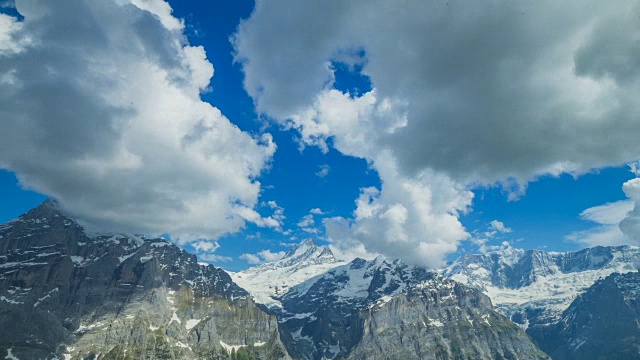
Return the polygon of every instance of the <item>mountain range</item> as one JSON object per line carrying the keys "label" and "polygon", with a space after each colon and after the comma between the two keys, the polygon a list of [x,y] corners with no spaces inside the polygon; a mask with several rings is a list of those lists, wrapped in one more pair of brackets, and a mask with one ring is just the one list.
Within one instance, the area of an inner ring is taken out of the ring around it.
{"label": "mountain range", "polygon": [[[490,297],[497,310],[522,327],[539,345],[544,351],[555,359],[633,359],[639,356],[635,334],[639,331],[638,322],[640,318],[636,313],[640,283],[632,280],[638,278],[638,266],[640,262],[640,248],[636,246],[599,246],[574,252],[563,253],[509,248],[485,254],[466,254],[439,272],[445,276],[482,291]],[[625,316],[610,314],[611,310],[625,308]],[[629,356],[629,346],[635,349],[635,356]],[[588,326],[599,331],[587,331]],[[605,338],[608,346],[601,346]],[[628,335],[617,338],[620,333]]]}
{"label": "mountain range", "polygon": [[197,258],[166,240],[132,235],[90,233],[50,200],[14,220],[0,226],[0,323],[9,325],[0,327],[0,356],[9,359],[409,359],[546,359],[638,359],[640,278],[637,272],[640,249],[632,246],[596,247],[566,254],[509,248],[486,254],[467,254],[437,271],[381,257],[372,260],[356,259],[348,263],[335,258],[329,247],[308,240],[292,248],[282,259],[235,273],[197,262]]}
{"label": "mountain range", "polygon": [[247,358],[290,359],[280,339],[276,318],[260,309],[245,290],[236,285],[225,271],[216,267],[198,264],[196,256],[188,253],[166,240],[114,234],[90,235],[74,219],[63,214],[51,200],[0,227],[0,324],[0,356],[13,359],[224,359],[240,354]]}

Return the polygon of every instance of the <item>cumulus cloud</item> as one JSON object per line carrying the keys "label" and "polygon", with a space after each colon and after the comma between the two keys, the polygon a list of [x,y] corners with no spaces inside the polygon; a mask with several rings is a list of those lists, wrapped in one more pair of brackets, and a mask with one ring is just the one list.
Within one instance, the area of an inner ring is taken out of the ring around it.
{"label": "cumulus cloud", "polygon": [[302,228],[309,227],[315,225],[315,221],[312,214],[307,214],[309,215],[305,215],[298,223],[297,226]]}
{"label": "cumulus cloud", "polygon": [[244,260],[250,264],[260,264],[260,263],[276,261],[280,259],[286,255],[284,251],[276,252],[274,253],[267,249],[259,252],[255,254],[250,254],[246,253],[241,255],[240,258]]}
{"label": "cumulus cloud", "polygon": [[512,229],[505,226],[504,223],[498,220],[494,220],[490,222],[490,230],[492,230],[501,233],[511,233]]}
{"label": "cumulus cloud", "polygon": [[312,208],[307,215],[303,216],[297,224],[297,227],[306,232],[310,234],[321,234],[321,229],[316,225],[316,221],[315,216],[324,215],[326,214],[319,208]]}
{"label": "cumulus cloud", "polygon": [[498,234],[504,234],[511,233],[512,229],[505,226],[504,223],[498,220],[494,220],[490,222],[487,230],[484,234],[487,238],[491,238],[497,235]]}
{"label": "cumulus cloud", "polygon": [[269,163],[276,148],[270,135],[251,136],[234,125],[216,108],[200,100],[200,93],[206,90],[214,71],[202,47],[189,45],[185,36],[183,22],[172,15],[171,7],[162,0],[40,2],[29,0],[17,0],[15,5],[23,20],[0,14],[0,117],[3,121],[0,136],[0,167],[16,172],[22,185],[57,198],[65,208],[94,226],[146,233],[167,233],[182,242],[200,238],[214,238],[241,229],[247,220],[261,226],[277,228],[280,222],[277,217],[264,218],[254,210],[261,190],[257,178]]}
{"label": "cumulus cloud", "polygon": [[261,260],[257,255],[253,254],[249,254],[245,253],[240,256],[241,257],[239,258],[244,260],[250,264],[257,264],[261,263]]}
{"label": "cumulus cloud", "polygon": [[285,252],[282,251],[274,253],[269,250],[264,250],[258,253],[258,255],[264,259],[264,261],[268,262],[275,261],[280,259],[286,255]]}
{"label": "cumulus cloud", "polygon": [[[640,177],[637,177],[627,181],[622,185],[622,189],[628,199],[620,201],[609,203],[584,210],[580,215],[582,219],[598,225],[586,230],[572,233],[566,237],[570,241],[580,243],[587,246],[606,245],[637,244],[640,240]],[[632,173],[637,176],[640,176],[639,167],[640,162],[633,162],[628,165]]]}
{"label": "cumulus cloud", "polygon": [[391,258],[403,258],[409,261],[436,267],[443,265],[444,255],[455,252],[460,241],[470,237],[458,219],[459,213],[464,211],[471,203],[473,195],[444,175],[425,170],[414,177],[404,177],[398,171],[394,160],[383,155],[376,159],[375,166],[379,173],[382,183],[381,189],[373,188],[364,188],[356,200],[356,208],[351,219],[337,218],[326,219],[325,223],[328,240],[343,253],[354,252],[348,248],[360,248],[355,252],[374,254],[382,254]]}
{"label": "cumulus cloud", "polygon": [[[437,266],[445,254],[455,250],[460,240],[470,237],[458,220],[458,214],[468,209],[472,199],[470,188],[500,182],[515,193],[523,192],[527,182],[541,175],[579,174],[604,166],[619,165],[639,159],[640,145],[634,134],[640,133],[640,91],[638,49],[640,25],[637,21],[640,7],[634,1],[620,0],[615,3],[572,1],[533,4],[526,1],[486,3],[404,1],[402,5],[383,1],[271,1],[257,0],[253,15],[241,24],[233,42],[245,73],[245,87],[254,100],[258,111],[289,127],[298,130],[305,144],[318,146],[325,152],[331,144],[344,154],[364,158],[379,174],[383,185],[378,190],[363,189],[352,219],[337,219],[341,233],[328,234],[332,241],[363,245],[367,251],[402,257]],[[370,78],[374,90],[359,96],[332,89],[335,78],[332,62],[362,65],[362,74]]]}
{"label": "cumulus cloud", "polygon": [[[500,241],[503,237],[503,235],[513,232],[511,228],[507,227],[504,223],[498,220],[492,220],[492,221],[478,229],[473,230],[469,239],[471,243],[477,246],[477,251],[484,254],[494,251],[504,250],[510,247],[511,243],[505,240]],[[501,244],[494,244],[497,239]]]}
{"label": "cumulus cloud", "polygon": [[[396,151],[403,172],[415,172],[427,167],[446,172],[465,181],[491,182],[512,177],[525,181],[537,175],[587,171],[593,168],[637,160],[640,146],[631,135],[640,130],[637,77],[624,75],[638,73],[637,48],[640,25],[636,20],[640,10],[636,2],[622,0],[612,3],[573,1],[536,5],[526,2],[475,3],[406,1],[403,6],[383,1],[352,1],[347,4],[336,1],[309,1],[302,5],[285,0],[274,2],[257,1],[254,14],[240,26],[234,42],[246,74],[245,87],[256,100],[258,110],[280,119],[286,119],[312,105],[320,91],[330,88],[334,75],[329,62],[340,61],[350,54],[346,49],[362,49],[366,55],[363,61],[363,73],[371,78],[377,101],[395,99],[405,102],[409,120],[397,133],[381,134],[382,144]],[[311,125],[323,129],[327,124],[319,121]]]}
{"label": "cumulus cloud", "polygon": [[217,263],[224,262],[228,262],[233,260],[234,258],[217,254],[215,253],[220,247],[219,243],[215,240],[197,240],[190,244],[193,248],[197,257],[200,261]]}
{"label": "cumulus cloud", "polygon": [[315,227],[316,225],[314,217],[314,214],[311,213],[306,215],[297,223],[297,226],[307,233],[315,234],[319,233],[319,230]]}
{"label": "cumulus cloud", "polygon": [[192,245],[197,252],[213,252],[219,248],[219,244],[217,242],[213,241],[207,241],[201,240],[193,243]]}

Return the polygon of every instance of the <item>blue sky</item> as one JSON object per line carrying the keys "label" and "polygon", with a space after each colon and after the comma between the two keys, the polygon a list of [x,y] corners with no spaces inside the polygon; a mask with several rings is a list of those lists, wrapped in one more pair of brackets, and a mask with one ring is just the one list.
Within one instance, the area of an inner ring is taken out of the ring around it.
{"label": "blue sky", "polygon": [[[185,69],[193,73],[193,87],[176,86],[187,94],[192,88],[199,88],[199,98],[218,109],[228,121],[210,116],[242,131],[228,130],[228,143],[212,135],[211,143],[224,142],[216,149],[223,175],[209,174],[206,167],[151,168],[149,171],[126,170],[126,183],[119,167],[113,173],[103,170],[77,184],[51,168],[51,161],[70,158],[69,172],[87,157],[92,169],[106,167],[109,155],[129,170],[127,157],[115,158],[116,151],[107,155],[97,153],[93,145],[119,143],[129,138],[124,131],[116,140],[96,135],[93,144],[73,150],[52,141],[50,145],[25,144],[30,158],[10,154],[0,158],[0,223],[14,218],[52,195],[91,224],[166,235],[204,259],[232,271],[279,256],[292,245],[310,236],[319,242],[334,245],[337,254],[348,257],[381,253],[435,266],[466,251],[496,249],[507,246],[567,252],[599,243],[580,239],[606,230],[606,244],[633,243],[630,231],[617,231],[618,224],[600,223],[582,213],[584,210],[607,204],[599,213],[633,208],[633,193],[622,191],[637,175],[627,166],[640,158],[639,148],[629,146],[638,122],[636,108],[612,109],[610,114],[591,109],[572,97],[548,99],[535,88],[529,92],[509,89],[501,79],[508,74],[515,83],[545,82],[546,92],[567,94],[567,82],[593,97],[590,101],[608,106],[608,101],[621,102],[623,92],[638,91],[638,84],[617,79],[619,68],[606,68],[606,58],[594,69],[586,54],[599,46],[597,39],[584,38],[580,47],[567,50],[569,54],[551,52],[561,38],[535,34],[549,43],[535,45],[543,52],[575,62],[563,85],[548,78],[563,71],[525,51],[499,45],[489,54],[475,44],[491,37],[507,43],[502,34],[491,33],[493,22],[514,27],[514,33],[529,31],[501,17],[470,19],[450,14],[436,5],[452,28],[466,29],[459,21],[470,21],[483,35],[441,33],[453,47],[440,48],[438,37],[426,35],[442,18],[412,18],[411,11],[386,17],[389,36],[371,34],[367,26],[315,23],[316,2],[292,7],[288,2],[264,3],[254,14],[252,1],[171,2],[172,16],[155,8],[135,9],[149,12],[158,24],[148,26],[139,37],[142,43],[156,39],[148,34],[158,30],[166,37],[185,35],[191,49],[201,46],[215,72],[204,88],[194,68],[207,69],[206,62],[194,62],[183,68],[170,62],[171,56],[181,56],[185,42],[171,54],[149,55],[151,46],[130,61],[155,61],[156,58],[168,57],[158,65],[169,77]],[[158,190],[193,181],[193,185],[149,206],[170,207],[175,202],[194,210],[164,229],[144,206],[132,206],[142,191],[133,185],[170,173],[171,180],[157,184]],[[154,136],[158,113],[143,121],[140,142],[126,146],[127,154],[155,163],[152,153],[164,153],[161,143],[145,144],[151,155],[135,152],[141,143]],[[539,74],[515,75],[493,64],[514,53],[527,59],[517,66],[549,67]],[[323,19],[355,19],[354,9],[323,7],[318,17]],[[51,115],[52,130],[64,123],[62,110],[48,110],[46,97],[31,100]],[[121,87],[134,95],[133,112],[151,111],[137,104],[146,102],[145,91]],[[605,21],[624,16],[613,10],[583,15],[585,23],[601,15]],[[431,54],[441,50],[442,60],[429,55],[425,66],[402,53]],[[14,15],[22,10],[28,22],[31,9],[19,2],[2,13]],[[555,14],[549,28],[569,34],[577,30],[562,24]],[[72,30],[52,40],[84,45]],[[400,24],[415,21],[423,36],[410,36]],[[466,54],[491,75],[465,68]],[[13,120],[6,120],[6,132],[24,135]],[[31,161],[39,154],[56,153],[61,147],[60,158]],[[221,203],[209,202],[205,206],[192,199],[198,199],[200,191]],[[9,56],[28,58],[31,44]],[[53,17],[82,16],[75,7],[67,15],[54,12]],[[385,16],[384,3],[370,5],[380,11],[370,16]],[[8,60],[0,66],[15,67],[19,75],[26,71]],[[546,15],[537,9],[530,20],[534,23]],[[101,26],[120,26],[106,15]],[[582,112],[598,125],[587,129]],[[92,67],[77,76],[96,76]],[[85,49],[75,59],[93,58]],[[99,88],[93,95],[97,102],[104,101]],[[33,29],[50,20],[34,19]],[[73,126],[82,128],[83,118],[79,115]],[[125,211],[128,222],[112,213]],[[409,39],[399,48],[394,38]],[[41,119],[39,114],[24,114],[25,118]],[[201,106],[196,97],[187,108]],[[111,130],[78,129],[108,134]],[[269,133],[275,147],[262,137]],[[64,80],[60,92],[71,89]],[[623,55],[626,42],[618,40]],[[19,44],[19,34],[9,40]],[[246,160],[251,165],[234,167]]]}

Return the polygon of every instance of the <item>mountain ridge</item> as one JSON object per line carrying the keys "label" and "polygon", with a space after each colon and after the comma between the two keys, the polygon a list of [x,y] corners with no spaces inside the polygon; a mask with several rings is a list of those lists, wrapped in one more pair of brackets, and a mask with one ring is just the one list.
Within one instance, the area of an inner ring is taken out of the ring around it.
{"label": "mountain ridge", "polygon": [[269,308],[282,307],[279,298],[293,287],[315,276],[319,275],[345,262],[336,259],[328,246],[318,246],[314,240],[308,239],[296,245],[281,259],[255,266],[240,272],[230,273],[234,281],[244,288],[248,290],[257,302]]}
{"label": "mountain ridge", "polygon": [[315,360],[340,358],[349,359],[487,359],[504,358],[537,359],[547,358],[520,328],[493,310],[489,299],[479,291],[459,284],[434,272],[421,267],[410,266],[399,260],[388,260],[381,256],[372,260],[356,259],[296,285],[281,298],[282,307],[277,309],[282,339],[290,353],[303,359]]}
{"label": "mountain ridge", "polygon": [[232,351],[242,353],[249,358],[290,359],[279,337],[276,318],[259,309],[246,291],[233,282],[230,276],[222,269],[198,264],[196,256],[165,240],[109,234],[88,236],[76,220],[60,212],[55,203],[49,201],[13,220],[0,226],[0,323],[13,325],[0,327],[0,356],[7,354],[19,359],[51,358],[80,359],[90,358],[105,359],[165,358],[214,359],[228,359]]}
{"label": "mountain ridge", "polygon": [[540,250],[525,250],[509,248],[505,250],[483,254],[464,255],[440,271],[444,275],[463,283],[481,290],[489,296],[500,311],[525,328],[530,324],[552,324],[560,318],[562,313],[580,293],[584,292],[597,281],[613,273],[625,273],[637,270],[637,264],[640,264],[640,247],[627,245],[608,247],[601,246],[570,252],[547,252]]}
{"label": "mountain ridge", "polygon": [[539,343],[554,359],[565,360],[617,359],[634,360],[640,359],[640,286],[640,272],[631,272],[626,274],[614,273],[598,281],[586,291],[578,296],[562,314],[562,318],[556,323],[547,327],[536,328],[533,335],[537,338]]}

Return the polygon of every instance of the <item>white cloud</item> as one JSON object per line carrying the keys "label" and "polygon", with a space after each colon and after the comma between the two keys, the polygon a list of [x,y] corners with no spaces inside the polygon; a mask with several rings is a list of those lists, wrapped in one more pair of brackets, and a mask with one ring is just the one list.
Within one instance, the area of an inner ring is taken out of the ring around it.
{"label": "white cloud", "polygon": [[233,260],[233,258],[225,256],[223,256],[211,253],[212,254],[197,254],[199,260],[207,262],[212,262],[216,263],[225,262],[229,262]]}
{"label": "white cloud", "polygon": [[512,229],[505,226],[504,223],[498,220],[494,220],[490,222],[490,224],[489,229],[500,233],[511,233]]}
{"label": "white cloud", "polygon": [[[327,232],[335,247],[341,242],[394,257],[401,257],[435,266],[468,235],[458,220],[458,214],[468,209],[472,199],[470,188],[500,182],[516,196],[523,192],[528,181],[542,175],[578,174],[605,166],[618,165],[639,159],[640,145],[635,134],[640,133],[640,103],[640,77],[634,42],[640,32],[637,2],[622,0],[615,3],[571,1],[536,6],[526,2],[470,3],[409,1],[402,6],[381,0],[340,2],[308,1],[301,5],[293,0],[270,1],[258,0],[252,16],[242,23],[233,41],[245,74],[245,87],[254,100],[258,111],[299,132],[304,143],[327,151],[330,143],[341,153],[366,159],[383,181],[380,189],[363,189],[353,218],[340,220],[341,233]],[[332,61],[362,64],[375,89],[358,97],[332,89],[334,78]]]}
{"label": "white cloud", "polygon": [[[571,1],[542,6],[521,2],[476,3],[472,4],[408,1],[399,9],[396,4],[383,1],[352,1],[345,4],[308,1],[302,6],[291,0],[274,2],[257,1],[254,13],[240,27],[233,40],[245,73],[245,86],[256,102],[258,110],[283,121],[311,107],[320,93],[332,87],[334,76],[330,61],[359,62],[376,89],[375,100],[403,103],[409,121],[397,131],[385,134],[372,119],[367,120],[382,142],[371,139],[374,146],[385,145],[397,153],[402,172],[410,173],[428,167],[465,181],[488,183],[513,177],[524,183],[533,177],[545,174],[580,173],[595,168],[637,160],[640,147],[633,135],[639,128],[640,106],[634,100],[639,92],[638,63],[635,59],[635,38],[640,32],[640,7],[633,0],[619,0],[614,3]],[[315,133],[326,133],[331,126],[323,121],[307,122],[302,125]],[[295,31],[303,27],[308,31]]]}
{"label": "white cloud", "polygon": [[261,259],[256,255],[252,254],[249,254],[245,253],[240,256],[240,259],[242,259],[249,263],[250,264],[257,264],[261,263]]}
{"label": "white cloud", "polygon": [[131,0],[131,2],[139,8],[148,11],[156,16],[160,21],[164,27],[170,30],[179,31],[184,31],[184,23],[182,19],[175,18],[172,14],[173,10],[169,4],[163,0]]}
{"label": "white cloud", "polygon": [[476,229],[472,231],[471,236],[468,240],[473,244],[477,246],[477,251],[483,254],[493,251],[502,250],[511,246],[509,242],[504,240],[498,245],[491,245],[490,241],[500,240],[502,235],[512,233],[512,229],[504,225],[504,223],[498,220],[492,220],[491,222],[481,229]]}
{"label": "white cloud", "polygon": [[241,255],[240,258],[244,260],[250,264],[259,264],[265,262],[269,262],[276,261],[284,257],[286,253],[282,251],[274,253],[267,249],[259,252],[255,254],[248,254],[246,253]]}
{"label": "white cloud", "polygon": [[640,178],[636,178],[623,183],[623,190],[625,194],[633,203],[633,209],[627,213],[623,220],[621,221],[619,226],[624,234],[637,242],[640,242]]}
{"label": "white cloud", "polygon": [[582,219],[601,224],[608,225],[618,225],[633,208],[634,204],[632,200],[623,200],[620,201],[609,203],[602,205],[589,208],[583,211],[580,215]]}
{"label": "white cloud", "polygon": [[[25,34],[20,34],[24,24],[20,22],[14,17],[0,13],[0,56],[5,54],[10,55],[24,51],[25,46],[29,45],[31,41],[31,37]],[[8,70],[10,71],[4,71],[2,78],[2,82],[10,86],[15,79],[11,79],[16,75],[14,71]]]}
{"label": "white cloud", "polygon": [[215,253],[220,247],[219,242],[212,240],[198,240],[190,244],[195,249],[196,253],[195,253],[199,260],[203,262],[214,262],[212,263],[228,262],[233,260],[233,258],[226,256],[219,255]]}
{"label": "white cloud", "polygon": [[303,228],[310,227],[315,225],[315,221],[313,215],[311,214],[307,214],[309,215],[305,215],[298,223],[297,226],[301,228]]}
{"label": "white cloud", "polygon": [[630,169],[630,170],[636,177],[640,177],[640,159],[639,161],[633,162],[629,164],[628,165]]}
{"label": "white cloud", "polygon": [[283,222],[286,218],[284,214],[284,208],[280,207],[277,203],[276,201],[268,201],[267,204],[273,211],[273,213],[270,218],[272,218],[279,222],[280,226],[282,226]]}
{"label": "white cloud", "polygon": [[[368,253],[379,253],[391,258],[403,258],[411,262],[424,264],[434,267],[442,266],[445,255],[456,251],[459,242],[469,236],[458,219],[458,213],[464,211],[471,202],[473,194],[465,190],[445,176],[428,171],[424,171],[414,177],[408,178],[399,174],[393,161],[382,154],[375,163],[382,181],[381,191],[371,188],[362,189],[360,197],[356,201],[357,207],[351,220],[331,218],[325,223],[329,240],[337,247],[346,249],[350,246],[363,245]],[[334,227],[336,220],[342,226]]]}
{"label": "white cloud", "polygon": [[[622,188],[628,199],[590,208],[583,211],[580,215],[582,219],[592,222],[598,225],[584,231],[576,232],[568,235],[567,240],[584,244],[588,246],[603,245],[637,244],[640,240],[640,179],[638,177],[627,181],[623,184]],[[638,175],[638,162],[629,164],[630,170],[633,174]]]}
{"label": "white cloud", "polygon": [[278,260],[285,256],[285,252],[282,251],[274,253],[269,250],[263,250],[258,253],[259,256],[265,260],[263,261],[269,262]]}
{"label": "white cloud", "polygon": [[[273,217],[264,217],[259,213],[251,208],[244,206],[236,206],[234,209],[235,214],[239,215],[243,219],[249,222],[253,223],[259,227],[265,227],[277,229],[281,228],[282,224],[281,220]],[[281,214],[277,213],[275,214],[279,219]]]}
{"label": "white cloud", "polygon": [[69,1],[58,3],[17,0],[15,6],[25,20],[20,22],[6,15],[0,15],[0,114],[3,129],[0,133],[0,167],[16,171],[22,185],[59,199],[65,208],[94,226],[146,233],[169,233],[181,242],[204,238],[214,239],[224,234],[240,230],[248,220],[260,226],[279,227],[278,217],[264,218],[254,210],[260,193],[260,184],[256,179],[268,165],[276,148],[269,134],[253,137],[232,124],[218,109],[200,99],[200,93],[206,90],[214,71],[203,48],[189,45],[183,33],[183,21],[172,16],[170,5],[159,0],[111,1]]}
{"label": "white cloud", "polygon": [[320,165],[320,169],[316,174],[317,176],[321,178],[325,178],[329,174],[330,170],[330,166],[326,164],[322,165]]}
{"label": "white cloud", "polygon": [[219,248],[219,244],[215,241],[208,241],[200,240],[202,241],[197,241],[192,244],[192,245],[197,252],[206,252],[204,253],[210,252],[214,252]]}
{"label": "white cloud", "polygon": [[304,216],[297,224],[297,226],[307,233],[312,234],[318,234],[322,232],[317,226],[316,228],[316,223],[315,216],[320,215],[326,214],[319,208],[312,208],[307,215]]}
{"label": "white cloud", "polygon": [[627,200],[623,200],[602,205],[586,209],[580,215],[581,219],[597,224],[586,230],[575,232],[566,236],[567,240],[589,247],[600,245],[605,246],[628,244],[634,243],[629,237],[622,232],[619,225],[632,209],[634,205],[633,201]]}

